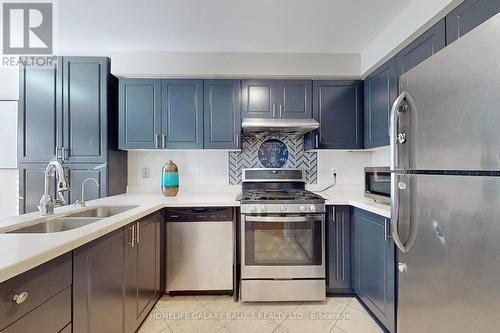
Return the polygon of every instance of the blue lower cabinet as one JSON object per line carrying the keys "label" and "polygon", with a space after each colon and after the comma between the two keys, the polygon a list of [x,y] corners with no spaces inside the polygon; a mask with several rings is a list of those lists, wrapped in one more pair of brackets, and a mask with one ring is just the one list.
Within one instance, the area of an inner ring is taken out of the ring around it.
{"label": "blue lower cabinet", "polygon": [[350,206],[329,206],[327,210],[326,237],[326,255],[327,277],[327,294],[352,294],[351,281],[351,229]]}
{"label": "blue lower cabinet", "polygon": [[355,293],[371,312],[374,317],[390,332],[395,332],[396,305],[395,296],[396,283],[395,278],[395,247],[390,235],[390,220],[383,217],[357,208],[353,208],[351,221],[352,243],[352,280]]}

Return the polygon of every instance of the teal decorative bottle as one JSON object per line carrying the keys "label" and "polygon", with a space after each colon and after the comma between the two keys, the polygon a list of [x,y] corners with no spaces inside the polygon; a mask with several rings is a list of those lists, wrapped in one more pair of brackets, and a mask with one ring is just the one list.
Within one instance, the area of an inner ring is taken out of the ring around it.
{"label": "teal decorative bottle", "polygon": [[171,197],[176,196],[178,192],[179,188],[179,184],[178,167],[170,159],[162,168],[162,174],[161,181],[162,191],[164,196]]}

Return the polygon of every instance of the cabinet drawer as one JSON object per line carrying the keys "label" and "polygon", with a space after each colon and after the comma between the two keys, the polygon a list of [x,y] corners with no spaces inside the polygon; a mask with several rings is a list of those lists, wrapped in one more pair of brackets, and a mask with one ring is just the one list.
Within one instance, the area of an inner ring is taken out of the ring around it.
{"label": "cabinet drawer", "polygon": [[[0,329],[4,328],[49,299],[67,287],[71,285],[72,277],[72,257],[70,252],[52,260],[20,275],[10,279],[0,284]],[[17,304],[13,299],[14,295],[28,292],[28,297],[22,304]],[[17,332],[24,332],[22,330]]]}
{"label": "cabinet drawer", "polygon": [[0,332],[3,333],[36,332],[39,333],[56,333],[66,328],[66,327],[71,321],[71,287],[68,287],[44,303],[12,324]]}

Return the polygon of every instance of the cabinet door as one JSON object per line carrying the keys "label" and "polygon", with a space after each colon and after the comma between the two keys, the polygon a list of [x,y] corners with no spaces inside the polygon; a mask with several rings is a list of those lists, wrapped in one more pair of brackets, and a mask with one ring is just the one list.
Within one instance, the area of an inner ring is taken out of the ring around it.
{"label": "cabinet door", "polygon": [[328,259],[327,289],[329,293],[351,293],[351,235],[350,206],[336,206],[328,208],[327,240],[327,255]]}
{"label": "cabinet door", "polygon": [[68,204],[72,204],[81,199],[81,193],[83,181],[88,178],[95,178],[99,183],[99,187],[92,181],[88,181],[85,185],[85,201],[93,200],[107,196],[107,165],[103,163],[104,164],[73,164],[65,166],[65,170],[69,185],[71,190],[65,194],[65,198]]}
{"label": "cabinet door", "polygon": [[73,251],[73,333],[115,332],[120,333],[124,331],[123,303],[124,255],[125,233],[121,228]]}
{"label": "cabinet door", "polygon": [[239,80],[204,80],[204,148],[215,148],[234,149],[240,147],[241,119],[241,84]]}
{"label": "cabinet door", "polygon": [[396,62],[395,57],[391,59],[367,77],[364,82],[364,146],[366,148],[371,148],[389,145],[389,119],[391,107],[397,96],[397,85]]}
{"label": "cabinet door", "polygon": [[456,8],[446,15],[446,41],[447,45],[451,43],[495,15],[500,12],[500,1],[496,0],[466,0],[458,6]]}
{"label": "cabinet door", "polygon": [[34,66],[20,66],[20,79],[18,113],[18,156],[19,162],[43,162],[55,159],[59,152],[62,145],[61,76],[61,72],[57,67],[53,68],[42,68]]}
{"label": "cabinet door", "polygon": [[353,269],[354,279],[354,288],[357,295],[383,325],[391,332],[395,332],[395,249],[393,241],[389,236],[390,230],[390,222],[384,217],[355,208],[353,211],[352,223],[353,239],[353,257],[354,265]]}
{"label": "cabinet door", "polygon": [[[127,232],[128,242],[125,249],[125,332],[135,332],[145,318],[153,307],[160,296],[160,250],[160,227],[162,219],[162,213],[156,213],[127,226]],[[134,235],[132,239],[132,226]]]}
{"label": "cabinet door", "polygon": [[242,80],[242,118],[272,118],[278,115],[276,107],[276,89],[277,89],[275,80]]}
{"label": "cabinet door", "polygon": [[444,48],[446,44],[445,27],[445,18],[441,20],[426,31],[410,44],[397,54],[396,59],[397,65],[398,77],[411,69],[440,50]]}
{"label": "cabinet door", "polygon": [[319,129],[312,134],[319,136],[313,140],[319,145],[315,148],[334,149],[353,149],[362,147],[362,81],[315,81],[313,84],[313,110],[314,118],[318,121],[320,125]]}
{"label": "cabinet door", "polygon": [[202,80],[162,80],[162,148],[203,148],[203,84]]}
{"label": "cabinet door", "polygon": [[[37,207],[41,198],[44,193],[44,186],[45,172],[47,165],[46,163],[34,164],[23,163],[19,165],[19,214],[23,214],[38,211]],[[55,198],[55,192],[56,185],[54,177],[50,177],[50,194]]]}
{"label": "cabinet door", "polygon": [[312,81],[308,80],[282,80],[277,82],[277,95],[276,116],[280,118],[297,118],[301,119],[308,118],[312,118]]}
{"label": "cabinet door", "polygon": [[149,149],[160,148],[161,124],[161,80],[121,79],[119,82],[119,149]]}
{"label": "cabinet door", "polygon": [[107,83],[109,71],[109,63],[107,58],[83,57],[63,57],[63,118],[64,122],[63,133],[64,142],[63,159],[67,162],[106,162],[107,148]]}

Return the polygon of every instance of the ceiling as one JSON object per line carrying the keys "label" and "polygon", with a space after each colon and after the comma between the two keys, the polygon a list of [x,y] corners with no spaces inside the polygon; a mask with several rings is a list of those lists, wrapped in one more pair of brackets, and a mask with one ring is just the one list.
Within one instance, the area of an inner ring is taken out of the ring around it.
{"label": "ceiling", "polygon": [[103,54],[118,51],[159,50],[164,51],[245,52],[310,53],[359,53],[413,0],[222,0],[65,0],[56,2],[56,52],[96,52]]}

